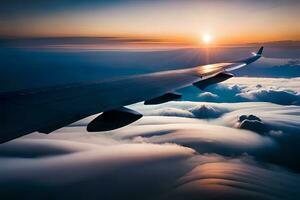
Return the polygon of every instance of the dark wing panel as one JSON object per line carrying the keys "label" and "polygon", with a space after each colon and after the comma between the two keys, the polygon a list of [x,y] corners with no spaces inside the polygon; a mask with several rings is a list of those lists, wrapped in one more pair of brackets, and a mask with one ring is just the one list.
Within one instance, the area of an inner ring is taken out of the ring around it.
{"label": "dark wing panel", "polygon": [[182,96],[181,94],[172,92],[172,93],[170,92],[165,94],[164,94],[158,97],[156,97],[152,99],[147,100],[143,103],[146,105],[150,105],[161,104],[166,102],[180,99]]}

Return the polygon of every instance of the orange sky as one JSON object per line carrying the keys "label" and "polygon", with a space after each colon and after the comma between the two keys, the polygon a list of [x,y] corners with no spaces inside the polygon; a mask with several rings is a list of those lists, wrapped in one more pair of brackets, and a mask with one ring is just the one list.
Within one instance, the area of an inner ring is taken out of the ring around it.
{"label": "orange sky", "polygon": [[45,11],[25,9],[21,11],[22,14],[11,15],[7,14],[1,22],[0,35],[5,36],[33,37],[72,36],[117,36],[137,38],[153,38],[167,41],[200,44],[202,43],[201,39],[203,34],[208,33],[213,37],[212,44],[232,44],[286,40],[300,40],[300,3],[296,1],[234,1],[188,1],[169,1],[139,2],[117,3],[107,6],[96,4],[93,6],[84,6],[72,8],[66,6],[61,9],[48,9],[36,7],[34,9],[45,9]]}

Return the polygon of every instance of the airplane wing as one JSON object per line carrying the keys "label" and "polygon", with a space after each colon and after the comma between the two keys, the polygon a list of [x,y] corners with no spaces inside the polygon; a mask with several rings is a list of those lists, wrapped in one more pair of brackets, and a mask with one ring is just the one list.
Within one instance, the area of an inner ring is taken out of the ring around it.
{"label": "airplane wing", "polygon": [[137,112],[124,107],[124,106],[139,102],[144,101],[145,105],[162,103],[180,98],[181,94],[174,93],[176,90],[190,85],[194,85],[202,90],[208,86],[228,79],[234,76],[228,72],[243,67],[259,59],[262,54],[263,48],[262,46],[256,54],[248,58],[232,62],[220,63],[205,65],[186,69],[165,71],[161,72],[139,75],[130,76],[123,78],[80,84],[75,84],[31,90],[25,90],[12,92],[8,92],[0,94],[0,143],[37,131],[43,133],[49,133],[93,114],[102,113],[91,122],[87,127],[87,131],[106,131],[122,127],[131,123],[143,116]]}

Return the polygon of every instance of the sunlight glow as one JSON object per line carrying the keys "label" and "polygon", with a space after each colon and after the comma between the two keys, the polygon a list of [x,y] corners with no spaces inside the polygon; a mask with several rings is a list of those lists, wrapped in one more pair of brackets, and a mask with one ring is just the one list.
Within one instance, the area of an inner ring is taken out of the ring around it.
{"label": "sunlight glow", "polygon": [[211,43],[212,39],[213,39],[211,35],[207,33],[205,34],[203,34],[202,37],[202,41],[207,44]]}

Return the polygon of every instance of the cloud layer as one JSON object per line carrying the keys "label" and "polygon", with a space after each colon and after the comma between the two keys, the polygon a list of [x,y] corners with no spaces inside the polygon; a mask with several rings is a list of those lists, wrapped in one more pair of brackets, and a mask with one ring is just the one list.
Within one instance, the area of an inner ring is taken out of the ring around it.
{"label": "cloud layer", "polygon": [[95,116],[87,118],[48,135],[34,133],[10,142],[0,145],[0,196],[5,199],[154,199],[212,199],[299,199],[300,165],[297,156],[300,152],[300,120],[299,91],[299,79],[266,79],[236,78],[219,85],[210,87],[205,93],[191,87],[183,90],[184,98],[194,101],[182,101],[146,106],[141,103],[130,106],[144,114],[143,118],[126,127],[108,132],[86,133],[86,126]]}
{"label": "cloud layer", "polygon": [[185,100],[212,102],[269,102],[282,105],[300,105],[300,91],[299,87],[300,83],[300,78],[283,79],[275,78],[247,78],[241,77],[239,78],[233,78],[228,80],[223,83],[215,85],[210,86],[204,91],[200,91],[193,87],[186,88],[181,90],[184,95]]}

